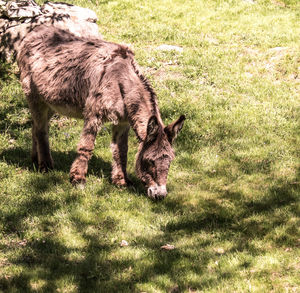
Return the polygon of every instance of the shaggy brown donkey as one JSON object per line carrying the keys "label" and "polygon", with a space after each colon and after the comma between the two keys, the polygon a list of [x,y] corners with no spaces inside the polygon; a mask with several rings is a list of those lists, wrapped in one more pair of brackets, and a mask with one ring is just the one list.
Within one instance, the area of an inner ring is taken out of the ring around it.
{"label": "shaggy brown donkey", "polygon": [[112,182],[121,186],[129,184],[126,171],[129,127],[132,127],[139,141],[139,147],[136,163],[136,172],[148,189],[148,196],[155,199],[164,198],[167,194],[166,184],[169,167],[171,162],[174,158],[173,141],[183,125],[185,117],[181,116],[177,121],[165,127],[162,121],[158,107],[156,95],[147,80],[142,76],[134,59],[132,51],[124,46],[94,38],[79,38],[67,31],[61,30],[52,26],[41,25],[37,27],[27,35],[22,43],[17,59],[21,74],[21,80],[24,91],[27,97],[33,120],[32,135],[32,158],[42,172],[53,168],[53,162],[50,152],[48,134],[48,123],[50,118],[55,111],[65,115],[84,119],[84,125],[77,151],[77,156],[70,169],[70,179],[73,184],[85,183],[88,166],[88,162],[91,157],[97,133],[104,122],[109,121],[113,122],[113,130],[111,147],[113,156],[112,173]]}

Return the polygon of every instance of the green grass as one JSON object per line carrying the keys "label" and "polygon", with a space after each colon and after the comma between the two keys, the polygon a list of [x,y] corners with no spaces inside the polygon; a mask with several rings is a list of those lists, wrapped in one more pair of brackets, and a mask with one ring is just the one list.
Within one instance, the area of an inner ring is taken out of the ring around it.
{"label": "green grass", "polygon": [[[188,118],[175,144],[177,156],[171,167],[168,182],[169,195],[165,201],[154,203],[146,197],[134,172],[134,159],[138,142],[131,131],[129,155],[129,175],[136,185],[136,189],[119,189],[110,183],[110,126],[106,125],[98,136],[94,155],[90,163],[87,184],[84,190],[73,188],[68,181],[68,172],[74,158],[82,122],[56,115],[51,124],[51,144],[56,170],[44,175],[35,172],[30,160],[31,137],[30,114],[13,66],[0,64],[0,291],[7,292],[300,292],[299,178],[300,137],[299,132],[300,80],[300,0],[258,0],[252,4],[246,1],[195,1],[168,0],[158,1],[68,1],[67,2],[93,9],[97,13],[99,29],[105,39],[128,44],[134,49],[138,62],[156,90],[162,115],[167,124],[183,113]],[[184,49],[182,53],[160,51],[155,48],[162,44],[178,45]],[[167,251],[160,248],[166,244],[174,245],[176,249]],[[130,244],[124,248],[119,245],[124,238]]]}

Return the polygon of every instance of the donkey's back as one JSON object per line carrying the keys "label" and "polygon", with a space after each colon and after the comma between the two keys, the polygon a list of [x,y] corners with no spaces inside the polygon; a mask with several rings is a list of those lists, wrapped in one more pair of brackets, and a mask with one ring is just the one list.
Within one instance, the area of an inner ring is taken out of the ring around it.
{"label": "donkey's back", "polygon": [[[80,38],[66,31],[50,26],[43,25],[36,28],[28,34],[22,44],[22,48],[17,57],[18,63],[21,73],[21,79],[24,90],[29,99],[41,99],[55,110],[69,116],[83,117],[83,113],[85,109],[88,98],[101,95],[102,88],[111,86],[104,83],[103,77],[105,77],[107,82],[112,76],[107,78],[108,68],[117,67],[124,76],[128,75],[128,70],[133,59],[133,54],[127,47],[117,44],[104,41],[99,38]],[[110,75],[116,73],[110,69]]]}

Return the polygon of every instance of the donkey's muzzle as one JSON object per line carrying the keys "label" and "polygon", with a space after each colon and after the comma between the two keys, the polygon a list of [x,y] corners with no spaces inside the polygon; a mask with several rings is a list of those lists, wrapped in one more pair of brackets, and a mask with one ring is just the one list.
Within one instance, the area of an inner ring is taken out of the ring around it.
{"label": "donkey's muzzle", "polygon": [[150,186],[147,191],[148,197],[155,200],[157,199],[159,200],[164,199],[167,195],[167,190],[165,185],[161,185],[163,186]]}

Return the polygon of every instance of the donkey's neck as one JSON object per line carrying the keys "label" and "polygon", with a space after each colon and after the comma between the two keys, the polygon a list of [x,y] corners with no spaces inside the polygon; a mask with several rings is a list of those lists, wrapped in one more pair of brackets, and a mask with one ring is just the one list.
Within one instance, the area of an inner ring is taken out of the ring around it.
{"label": "donkey's neck", "polygon": [[156,95],[149,82],[143,75],[140,71],[138,66],[135,61],[131,58],[130,64],[135,74],[131,78],[136,81],[133,83],[128,83],[128,79],[124,79],[124,84],[120,85],[119,83],[121,93],[126,107],[128,118],[132,127],[135,132],[137,137],[140,142],[146,139],[147,132],[147,128],[148,122],[151,116],[156,116],[159,122],[163,128],[163,124],[158,106],[157,99]]}
{"label": "donkey's neck", "polygon": [[157,103],[156,96],[152,100],[146,97],[140,99],[134,102],[130,101],[130,103],[126,105],[127,110],[128,118],[133,129],[137,137],[140,142],[145,140],[147,133],[147,127],[149,119],[153,116],[156,116],[158,120],[162,127],[164,127],[161,117],[159,109]]}

